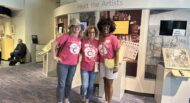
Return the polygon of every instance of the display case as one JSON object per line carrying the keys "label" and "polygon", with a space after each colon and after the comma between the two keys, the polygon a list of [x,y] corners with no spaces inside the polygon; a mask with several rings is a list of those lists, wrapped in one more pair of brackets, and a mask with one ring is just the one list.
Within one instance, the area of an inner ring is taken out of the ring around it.
{"label": "display case", "polygon": [[62,15],[64,16],[60,16],[56,18],[56,24],[55,33],[57,36],[62,34],[68,32],[68,16],[66,15]]}
{"label": "display case", "polygon": [[1,44],[0,42],[1,46],[2,58],[4,60],[8,60],[9,57],[10,59],[10,53],[14,51],[14,40],[12,38],[4,37],[1,39]]}
{"label": "display case", "polygon": [[[178,77],[177,75],[177,77],[172,74],[172,71],[173,69],[166,68],[162,65],[164,64],[158,64],[157,69],[157,74],[155,88],[155,99],[157,103],[189,103],[190,101],[190,91],[189,87],[190,83],[190,78],[182,76]],[[190,71],[186,71],[189,72],[190,74]]]}

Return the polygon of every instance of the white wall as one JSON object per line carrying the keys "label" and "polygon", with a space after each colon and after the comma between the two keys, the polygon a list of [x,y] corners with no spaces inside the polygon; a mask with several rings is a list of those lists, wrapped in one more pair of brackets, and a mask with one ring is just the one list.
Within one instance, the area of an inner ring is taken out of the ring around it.
{"label": "white wall", "polygon": [[15,28],[15,33],[14,31],[15,36],[14,37],[15,41],[14,46],[18,45],[17,44],[17,39],[19,38],[23,39],[23,42],[26,43],[27,47],[28,48],[30,53],[32,56],[33,57],[36,55],[34,51],[32,51],[34,46],[30,45],[32,44],[31,35],[38,35],[38,38],[39,44],[44,44],[48,43],[50,39],[53,39],[54,33],[54,18],[53,14],[55,7],[56,9],[57,3],[56,5],[56,0],[0,0],[0,5],[10,8],[13,12],[13,17],[11,17],[11,22]]}
{"label": "white wall", "polygon": [[32,45],[31,35],[38,35],[38,38],[39,44],[46,44],[51,39],[53,39],[54,31],[54,21],[53,12],[56,7],[56,1],[54,0],[26,0],[24,5],[24,9],[23,10],[19,10],[15,12],[12,20],[13,24],[14,26],[15,24],[15,29],[16,33],[15,34],[15,39],[22,38],[26,44],[29,50],[31,50],[31,43]]}
{"label": "white wall", "polygon": [[31,35],[38,35],[39,43],[42,44],[46,44],[49,40],[53,38],[54,22],[53,14],[53,10],[54,10],[56,6],[56,2],[53,0],[28,0],[25,2],[26,18],[26,40],[31,43]]}
{"label": "white wall", "polygon": [[14,32],[15,37],[14,35],[15,42],[14,40],[14,46],[18,45],[16,44],[18,39],[21,38],[25,44],[26,40],[26,38],[25,37],[26,31],[25,30],[26,28],[25,25],[26,27],[25,23],[26,23],[24,10],[22,10],[14,13],[14,17],[12,17],[12,23],[15,29],[15,34]]}

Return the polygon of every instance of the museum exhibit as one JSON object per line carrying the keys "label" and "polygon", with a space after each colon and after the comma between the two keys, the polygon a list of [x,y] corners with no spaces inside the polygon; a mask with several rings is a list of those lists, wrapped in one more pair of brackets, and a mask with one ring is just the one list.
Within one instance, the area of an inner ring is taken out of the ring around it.
{"label": "museum exhibit", "polygon": [[[97,23],[102,19],[109,18],[113,21],[116,27],[114,32],[111,33],[118,38],[120,44],[118,72],[117,77],[113,82],[113,94],[111,103],[190,103],[190,54],[190,12],[189,1],[187,0],[179,1],[181,0],[159,0],[155,1],[147,0],[143,0],[139,1],[135,0],[46,0],[33,0],[24,0],[12,1],[0,0],[0,70],[0,74],[5,75],[6,73],[10,76],[9,70],[17,74],[26,72],[28,73],[22,75],[30,78],[31,74],[35,79],[31,79],[31,84],[34,91],[25,85],[25,92],[21,93],[20,98],[25,98],[23,102],[16,99],[5,91],[1,89],[5,96],[0,94],[0,103],[49,103],[56,102],[57,72],[57,62],[54,57],[52,49],[56,39],[69,32],[71,23],[73,18],[80,20],[80,24],[85,35],[88,26],[93,26],[97,27]],[[17,44],[19,38],[23,40],[27,47],[26,63],[22,65],[18,63],[14,66],[8,66],[9,59]],[[72,82],[72,91],[70,103],[86,103],[81,100],[80,92],[81,84],[81,67],[79,62]],[[100,77],[100,73],[98,71],[94,85],[94,99],[89,103],[106,103],[104,89],[104,80]],[[0,79],[0,82],[6,81],[0,88],[4,88],[8,85],[15,85],[5,79]],[[20,80],[21,77],[17,77],[18,81],[25,83],[23,85],[27,83]],[[80,54],[79,61],[81,61],[82,57]],[[44,91],[41,91],[42,86],[44,86]],[[26,91],[29,95],[23,95]],[[95,39],[99,40],[99,36]],[[19,88],[23,86],[15,86]],[[32,98],[37,98],[32,101]],[[25,69],[26,68],[33,68],[31,69]],[[39,87],[34,87],[39,85]]]}

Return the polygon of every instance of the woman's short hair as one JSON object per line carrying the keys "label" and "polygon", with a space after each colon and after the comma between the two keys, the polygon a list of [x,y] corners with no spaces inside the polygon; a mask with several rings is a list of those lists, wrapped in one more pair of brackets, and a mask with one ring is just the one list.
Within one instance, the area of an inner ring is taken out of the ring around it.
{"label": "woman's short hair", "polygon": [[98,37],[98,29],[94,26],[90,25],[92,26],[88,26],[85,32],[85,37],[88,37],[88,32],[93,29],[95,30],[95,37]]}
{"label": "woman's short hair", "polygon": [[114,32],[116,28],[115,29],[115,25],[114,21],[109,18],[101,18],[98,23],[97,26],[100,32],[103,32],[103,26],[108,25],[110,26],[110,30],[109,33],[110,33]]}

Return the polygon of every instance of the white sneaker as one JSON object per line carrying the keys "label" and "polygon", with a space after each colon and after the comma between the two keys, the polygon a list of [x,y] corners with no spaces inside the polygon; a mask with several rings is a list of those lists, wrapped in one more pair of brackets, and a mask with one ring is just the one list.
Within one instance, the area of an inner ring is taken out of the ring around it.
{"label": "white sneaker", "polygon": [[89,103],[89,99],[86,99],[85,103]]}
{"label": "white sneaker", "polygon": [[85,96],[81,96],[82,103],[83,102],[87,101],[86,100]]}
{"label": "white sneaker", "polygon": [[69,103],[69,101],[70,100],[66,99],[65,98],[64,103]]}

